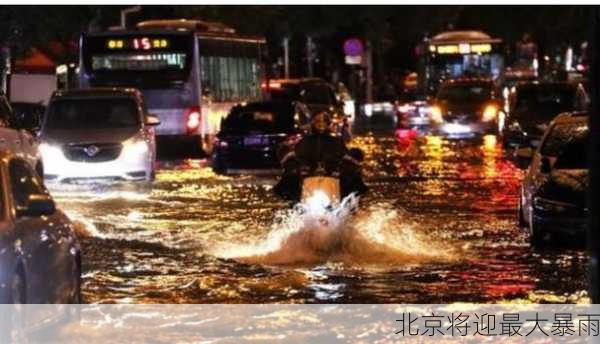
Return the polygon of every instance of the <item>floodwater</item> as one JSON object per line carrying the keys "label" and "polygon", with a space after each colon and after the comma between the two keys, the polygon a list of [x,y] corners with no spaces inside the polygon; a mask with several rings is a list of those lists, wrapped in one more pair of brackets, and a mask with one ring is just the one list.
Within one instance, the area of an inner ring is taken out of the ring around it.
{"label": "floodwater", "polygon": [[437,303],[460,302],[569,303],[588,302],[585,251],[577,245],[535,251],[529,246],[526,233],[517,226],[516,209],[519,186],[523,173],[507,160],[501,146],[491,137],[476,141],[452,141],[430,136],[399,142],[393,135],[366,133],[357,137],[353,144],[366,152],[364,171],[370,192],[359,200],[351,200],[323,224],[316,215],[294,209],[270,192],[276,178],[246,176],[226,177],[215,175],[204,160],[162,161],[155,183],[143,186],[70,186],[51,190],[58,203],[78,225],[83,249],[83,300],[92,303]]}

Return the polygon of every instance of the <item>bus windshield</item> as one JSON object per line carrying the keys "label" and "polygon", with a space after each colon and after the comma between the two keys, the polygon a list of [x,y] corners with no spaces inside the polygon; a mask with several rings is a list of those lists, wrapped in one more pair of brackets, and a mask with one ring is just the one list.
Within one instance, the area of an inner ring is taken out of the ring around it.
{"label": "bus windshield", "polygon": [[439,92],[437,98],[441,100],[445,100],[458,103],[463,102],[480,102],[488,100],[491,98],[491,88],[489,85],[481,84],[476,84],[474,85],[447,85],[442,87]]}

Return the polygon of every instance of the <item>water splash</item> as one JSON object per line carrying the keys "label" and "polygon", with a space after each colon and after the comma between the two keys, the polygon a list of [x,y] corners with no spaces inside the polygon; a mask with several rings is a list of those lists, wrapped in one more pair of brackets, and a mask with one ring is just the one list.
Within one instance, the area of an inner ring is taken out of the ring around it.
{"label": "water splash", "polygon": [[379,204],[364,210],[358,210],[359,198],[352,195],[348,196],[339,204],[329,204],[327,197],[316,192],[314,196],[290,210],[279,212],[268,236],[244,245],[224,245],[212,251],[218,257],[234,259],[245,263],[271,265],[311,265],[327,262],[339,262],[351,265],[392,265],[430,261],[446,261],[455,259],[455,254],[452,249],[435,243],[424,233],[419,232],[414,225],[402,220],[402,211],[394,209],[385,204]]}

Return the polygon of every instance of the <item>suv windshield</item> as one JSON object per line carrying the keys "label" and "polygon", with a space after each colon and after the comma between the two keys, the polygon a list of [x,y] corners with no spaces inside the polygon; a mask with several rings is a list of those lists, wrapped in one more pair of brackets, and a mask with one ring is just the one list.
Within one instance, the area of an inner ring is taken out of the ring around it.
{"label": "suv windshield", "polygon": [[481,84],[477,84],[475,85],[446,85],[441,88],[439,92],[437,97],[439,100],[443,100],[448,101],[453,103],[468,102],[483,102],[491,98],[491,88],[489,85]]}
{"label": "suv windshield", "polygon": [[283,110],[263,109],[254,109],[242,108],[240,109],[235,109],[228,115],[223,124],[223,131],[228,133],[243,134],[261,134],[288,133],[294,130],[294,123],[292,115]]}
{"label": "suv windshield", "polygon": [[574,110],[575,106],[576,90],[571,87],[541,87],[530,87],[519,90],[516,101],[515,108],[515,113],[520,113],[528,115],[533,114],[544,119],[550,120],[560,113]]}
{"label": "suv windshield", "polygon": [[51,104],[47,120],[45,126],[49,129],[105,129],[134,127],[140,125],[140,120],[137,108],[136,103],[133,99],[125,98],[90,98],[88,99],[62,99],[54,101]]}

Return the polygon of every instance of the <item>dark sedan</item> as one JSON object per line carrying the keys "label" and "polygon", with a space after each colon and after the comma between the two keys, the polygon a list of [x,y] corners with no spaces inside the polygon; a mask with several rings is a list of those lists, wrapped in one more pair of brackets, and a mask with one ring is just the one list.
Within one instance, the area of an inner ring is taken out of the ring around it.
{"label": "dark sedan", "polygon": [[273,173],[280,170],[278,152],[283,145],[292,146],[299,140],[308,126],[310,115],[305,105],[301,103],[290,101],[269,101],[267,102],[256,102],[234,107],[223,121],[220,131],[217,136],[217,140],[213,154],[213,168],[217,173],[228,174],[252,174]]}
{"label": "dark sedan", "polygon": [[503,141],[506,146],[537,145],[549,124],[559,113],[584,110],[587,103],[587,96],[581,86],[564,82],[545,83],[528,83],[516,85],[509,95],[509,110],[503,130]]}
{"label": "dark sedan", "polygon": [[56,209],[54,202],[43,185],[42,180],[25,160],[1,151],[0,159],[0,303],[32,303],[36,304],[53,303],[80,303],[80,276],[81,268],[79,244],[70,221],[61,211]]}
{"label": "dark sedan", "polygon": [[[587,210],[585,199],[589,184],[588,180],[587,153],[589,131],[587,125],[587,116],[580,113],[568,114],[560,114],[551,124],[534,154],[531,163],[523,181],[519,206],[519,223],[529,229],[531,242],[535,246],[544,246],[546,237],[553,233],[558,233],[582,236],[585,230],[585,225]],[[518,150],[519,156],[526,156],[525,151],[532,151],[527,147]]]}

